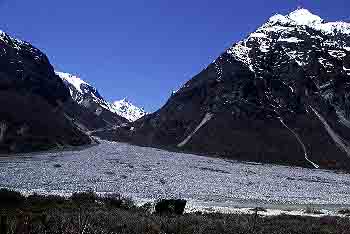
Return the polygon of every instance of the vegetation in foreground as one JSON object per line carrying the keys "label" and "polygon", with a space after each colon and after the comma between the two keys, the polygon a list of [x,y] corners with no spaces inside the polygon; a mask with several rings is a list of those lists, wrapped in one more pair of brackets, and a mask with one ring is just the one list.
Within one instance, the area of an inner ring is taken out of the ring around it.
{"label": "vegetation in foreground", "polygon": [[331,217],[324,217],[320,218],[288,216],[284,215],[275,217],[262,217],[257,214],[253,215],[223,214],[207,214],[197,213],[180,215],[182,209],[171,209],[172,203],[162,201],[157,204],[171,204],[166,212],[152,212],[153,204],[146,204],[141,207],[136,207],[131,199],[125,198],[116,194],[100,197],[92,192],[79,193],[73,194],[69,199],[57,196],[48,196],[32,195],[26,198],[19,193],[3,189],[0,192],[0,234],[47,234],[51,233],[64,234],[112,233],[131,234],[188,234],[192,233],[199,234],[204,233],[208,234],[229,233],[246,233],[253,234],[264,233],[268,234],[281,233],[286,234],[291,233],[295,234],[302,233],[350,233],[350,223],[349,218]]}

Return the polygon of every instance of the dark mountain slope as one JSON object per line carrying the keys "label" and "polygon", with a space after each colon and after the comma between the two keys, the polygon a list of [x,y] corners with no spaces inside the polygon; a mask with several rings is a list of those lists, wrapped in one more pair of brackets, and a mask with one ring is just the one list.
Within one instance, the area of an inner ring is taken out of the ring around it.
{"label": "dark mountain slope", "polygon": [[278,15],[271,17],[269,21],[245,39],[233,45],[203,71],[188,82],[168,100],[165,106],[155,113],[145,117],[135,123],[133,131],[118,130],[113,132],[109,131],[101,135],[109,139],[129,141],[141,145],[163,147],[236,159],[283,163],[303,166],[335,168],[350,168],[350,150],[349,146],[350,134],[349,96],[350,86],[350,24],[341,22],[328,23],[304,9],[299,9],[286,16]]}
{"label": "dark mountain slope", "polygon": [[2,32],[0,35],[0,143],[0,153],[26,152],[46,149],[68,145],[80,145],[87,144],[91,142],[90,138],[73,125],[66,117],[61,108],[65,102],[70,100],[69,90],[65,86],[61,80],[55,73],[46,55],[28,43],[13,38]]}

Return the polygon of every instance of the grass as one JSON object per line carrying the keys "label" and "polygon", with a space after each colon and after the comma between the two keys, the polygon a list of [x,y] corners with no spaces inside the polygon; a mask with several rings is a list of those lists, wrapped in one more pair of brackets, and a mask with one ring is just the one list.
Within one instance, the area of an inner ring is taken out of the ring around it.
{"label": "grass", "polygon": [[83,193],[76,193],[68,198],[56,196],[49,196],[33,195],[26,198],[19,193],[3,189],[0,192],[0,233],[15,234],[19,233],[26,234],[79,234],[86,233],[154,234],[217,234],[221,233],[256,234],[266,234],[291,233],[295,234],[312,233],[328,234],[333,233],[346,233],[350,228],[350,222],[348,218],[334,217],[325,217],[319,218],[290,216],[284,215],[272,217],[263,217],[256,215],[222,214],[217,213],[207,214],[199,213],[179,215],[170,214],[160,215],[151,212],[154,204],[148,203],[141,207],[136,207],[130,198],[125,198],[116,193],[101,198],[91,191]]}

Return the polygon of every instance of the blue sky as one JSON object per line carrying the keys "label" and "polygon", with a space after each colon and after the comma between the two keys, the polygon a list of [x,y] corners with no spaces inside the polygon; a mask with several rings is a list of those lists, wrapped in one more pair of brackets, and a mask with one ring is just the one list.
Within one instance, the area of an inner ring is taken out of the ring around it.
{"label": "blue sky", "polygon": [[[298,4],[298,0],[245,0],[241,1],[233,0],[143,0],[130,0],[126,1],[104,0],[97,1],[81,0],[61,0],[57,1],[47,0],[0,0],[1,14],[0,28],[14,36],[30,42],[47,54],[51,62],[57,70],[80,75],[85,80],[97,87],[102,95],[110,101],[126,97],[136,104],[143,107],[148,111],[153,111],[159,108],[166,102],[172,91],[177,89],[194,75],[202,70],[222,52],[234,42],[239,40],[262,24],[274,13],[286,14],[296,8]],[[350,1],[346,0],[319,1],[303,0],[302,5],[327,20],[349,20]]]}

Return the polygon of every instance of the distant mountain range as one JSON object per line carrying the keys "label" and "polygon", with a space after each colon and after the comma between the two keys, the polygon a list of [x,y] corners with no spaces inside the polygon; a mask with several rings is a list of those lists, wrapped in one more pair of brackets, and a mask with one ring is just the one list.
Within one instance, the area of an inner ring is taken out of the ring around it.
{"label": "distant mountain range", "polygon": [[95,111],[97,114],[103,111],[109,111],[122,117],[126,119],[131,122],[135,121],[140,118],[147,114],[143,109],[138,107],[134,105],[125,98],[119,101],[116,101],[112,103],[107,102],[100,94],[97,89],[80,78],[76,76],[66,73],[60,72],[56,72],[57,75],[62,78],[62,79],[69,89],[72,97],[78,104],[86,107],[87,108],[92,107],[93,103],[97,105],[98,108]]}
{"label": "distant mountain range", "polygon": [[240,42],[234,44],[224,52],[210,65],[175,92],[164,106],[156,112],[146,116],[134,123],[130,130],[120,129],[105,132],[105,138],[130,142],[141,145],[171,149],[228,158],[297,165],[318,168],[350,168],[350,24],[345,22],[327,22],[305,9],[299,9],[287,15],[274,15],[264,24]]}

